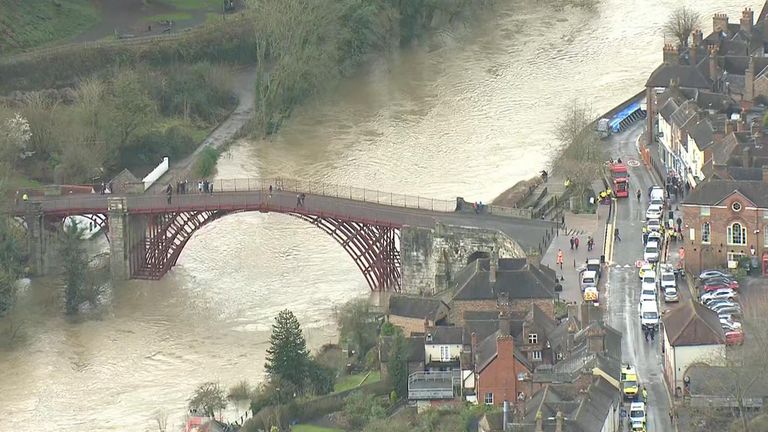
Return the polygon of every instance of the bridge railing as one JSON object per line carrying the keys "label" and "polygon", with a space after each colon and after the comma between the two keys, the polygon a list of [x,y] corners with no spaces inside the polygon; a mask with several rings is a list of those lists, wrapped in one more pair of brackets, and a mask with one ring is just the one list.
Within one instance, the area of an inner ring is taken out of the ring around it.
{"label": "bridge railing", "polygon": [[[456,201],[430,198],[413,195],[400,194],[364,188],[320,182],[277,178],[279,179],[219,179],[213,183],[214,191],[221,192],[261,191],[267,193],[271,185],[274,191],[299,193],[340,198],[392,206],[444,212],[456,212]],[[194,184],[195,190],[197,190],[197,184]]]}

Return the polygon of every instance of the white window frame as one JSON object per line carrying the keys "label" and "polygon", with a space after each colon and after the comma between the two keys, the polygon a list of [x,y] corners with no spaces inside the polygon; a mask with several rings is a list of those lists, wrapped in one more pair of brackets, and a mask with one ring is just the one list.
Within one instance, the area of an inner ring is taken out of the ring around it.
{"label": "white window frame", "polygon": [[485,405],[493,405],[493,393],[491,392],[486,392],[484,396],[484,401]]}
{"label": "white window frame", "polygon": [[529,333],[528,338],[528,343],[531,344],[538,344],[538,337],[537,333]]}
{"label": "white window frame", "polygon": [[700,209],[700,216],[710,216],[710,207],[708,206],[701,206]]}
{"label": "white window frame", "polygon": [[[744,246],[748,244],[747,232],[745,224],[737,221],[730,224],[727,228],[727,244],[735,246]],[[734,242],[734,228],[737,224],[741,232],[740,238],[741,242]]]}
{"label": "white window frame", "polygon": [[727,260],[729,261],[733,261],[738,262],[740,258],[746,256],[744,253],[740,252],[727,252]]}
{"label": "white window frame", "polygon": [[541,361],[542,359],[542,352],[540,351],[532,351],[532,360],[537,361]]}
{"label": "white window frame", "polygon": [[711,224],[708,222],[706,222],[702,224],[701,238],[701,243],[704,244],[710,244],[711,242]]}
{"label": "white window frame", "polygon": [[767,244],[768,246],[768,225],[765,225],[763,230],[764,238],[764,248]]}
{"label": "white window frame", "polygon": [[440,359],[445,362],[450,360],[450,346],[446,345],[441,345],[439,346],[440,352]]}

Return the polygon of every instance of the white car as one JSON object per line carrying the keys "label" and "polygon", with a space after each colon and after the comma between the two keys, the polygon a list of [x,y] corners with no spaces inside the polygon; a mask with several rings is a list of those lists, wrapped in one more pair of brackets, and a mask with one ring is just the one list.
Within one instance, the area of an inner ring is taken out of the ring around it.
{"label": "white car", "polygon": [[657,243],[661,244],[662,240],[662,236],[660,232],[658,231],[650,231],[647,235],[646,243],[652,241],[656,241]]}
{"label": "white car", "polygon": [[721,326],[722,326],[724,330],[729,331],[736,331],[740,330],[742,326],[740,322],[735,321],[731,319],[720,319]]}
{"label": "white car", "polygon": [[662,289],[670,288],[675,288],[677,285],[675,274],[672,272],[666,271],[662,271],[660,279],[660,285]]}
{"label": "white car", "polygon": [[739,304],[735,302],[731,301],[727,299],[721,299],[717,300],[712,300],[708,302],[707,302],[706,306],[711,309],[721,305],[738,306]]}
{"label": "white car", "polygon": [[671,302],[678,302],[679,298],[678,293],[676,287],[668,287],[664,289],[664,301],[668,303]]}
{"label": "white car", "polygon": [[661,230],[661,224],[659,220],[657,219],[651,219],[647,221],[646,225],[649,231],[657,231],[657,232]]}
{"label": "white car", "polygon": [[645,261],[652,263],[659,262],[659,244],[656,242],[648,242],[645,247],[643,257]]}
{"label": "white car", "polygon": [[656,302],[657,292],[655,286],[653,287],[646,287],[644,286],[641,290],[641,299],[640,297],[641,302],[652,301],[652,302]]}
{"label": "white car", "polygon": [[634,423],[637,422],[642,423],[646,423],[646,411],[644,402],[632,402],[630,405],[629,415],[630,421]]}
{"label": "white car", "polygon": [[699,276],[699,279],[707,279],[715,277],[719,277],[732,278],[732,275],[726,273],[719,270],[704,270],[706,271],[701,272]]}
{"label": "white car", "polygon": [[736,293],[731,289],[719,289],[714,291],[708,292],[701,296],[701,300],[706,306],[710,302],[714,300],[725,299],[732,301],[736,297]]}
{"label": "white car", "polygon": [[657,204],[652,204],[648,206],[646,213],[646,219],[660,219],[662,215],[663,211],[661,206]]}

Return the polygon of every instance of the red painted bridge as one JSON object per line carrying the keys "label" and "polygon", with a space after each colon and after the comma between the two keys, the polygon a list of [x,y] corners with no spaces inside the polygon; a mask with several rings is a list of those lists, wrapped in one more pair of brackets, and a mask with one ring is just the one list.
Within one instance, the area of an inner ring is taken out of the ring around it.
{"label": "red painted bridge", "polygon": [[[470,204],[457,208],[457,200],[438,200],[335,185],[282,180],[265,181],[251,180],[218,180],[214,185],[214,193],[172,194],[170,201],[166,195],[136,194],[76,194],[36,197],[16,205],[14,215],[29,220],[36,216],[48,231],[56,231],[65,217],[78,215],[88,218],[103,229],[111,243],[113,256],[117,242],[124,252],[127,265],[126,278],[159,279],[176,264],[185,245],[199,228],[217,219],[236,212],[253,211],[283,213],[305,220],[333,237],[350,254],[372,290],[400,290],[402,285],[401,264],[398,242],[401,228],[405,226],[431,228],[439,221],[443,224],[499,230],[515,240],[528,252],[546,247],[543,240],[551,230],[551,223],[531,219],[525,210],[488,206],[477,215]],[[305,194],[304,203],[298,203],[297,194]]]}

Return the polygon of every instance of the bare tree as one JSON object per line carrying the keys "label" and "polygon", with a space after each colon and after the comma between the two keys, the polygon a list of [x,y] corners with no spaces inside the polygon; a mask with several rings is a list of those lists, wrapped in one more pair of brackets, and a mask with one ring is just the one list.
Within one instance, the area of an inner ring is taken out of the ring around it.
{"label": "bare tree", "polygon": [[682,6],[674,10],[665,23],[663,27],[664,33],[677,38],[681,46],[687,47],[689,38],[694,29],[695,29],[700,25],[701,17],[698,12],[686,6]]}
{"label": "bare tree", "polygon": [[189,403],[189,408],[194,411],[211,418],[215,416],[216,411],[220,411],[227,407],[227,403],[226,396],[224,390],[220,387],[218,383],[210,382],[199,385]]}
{"label": "bare tree", "polygon": [[160,409],[155,413],[154,419],[157,425],[159,432],[167,432],[168,418],[169,416],[167,411],[164,409]]}
{"label": "bare tree", "polygon": [[568,179],[581,203],[585,203],[587,191],[591,189],[591,183],[595,180],[600,178],[605,160],[604,150],[594,128],[590,126],[595,116],[589,106],[583,103],[576,101],[569,106],[560,123],[556,126],[555,135],[562,145],[563,149],[553,162],[553,171]]}

